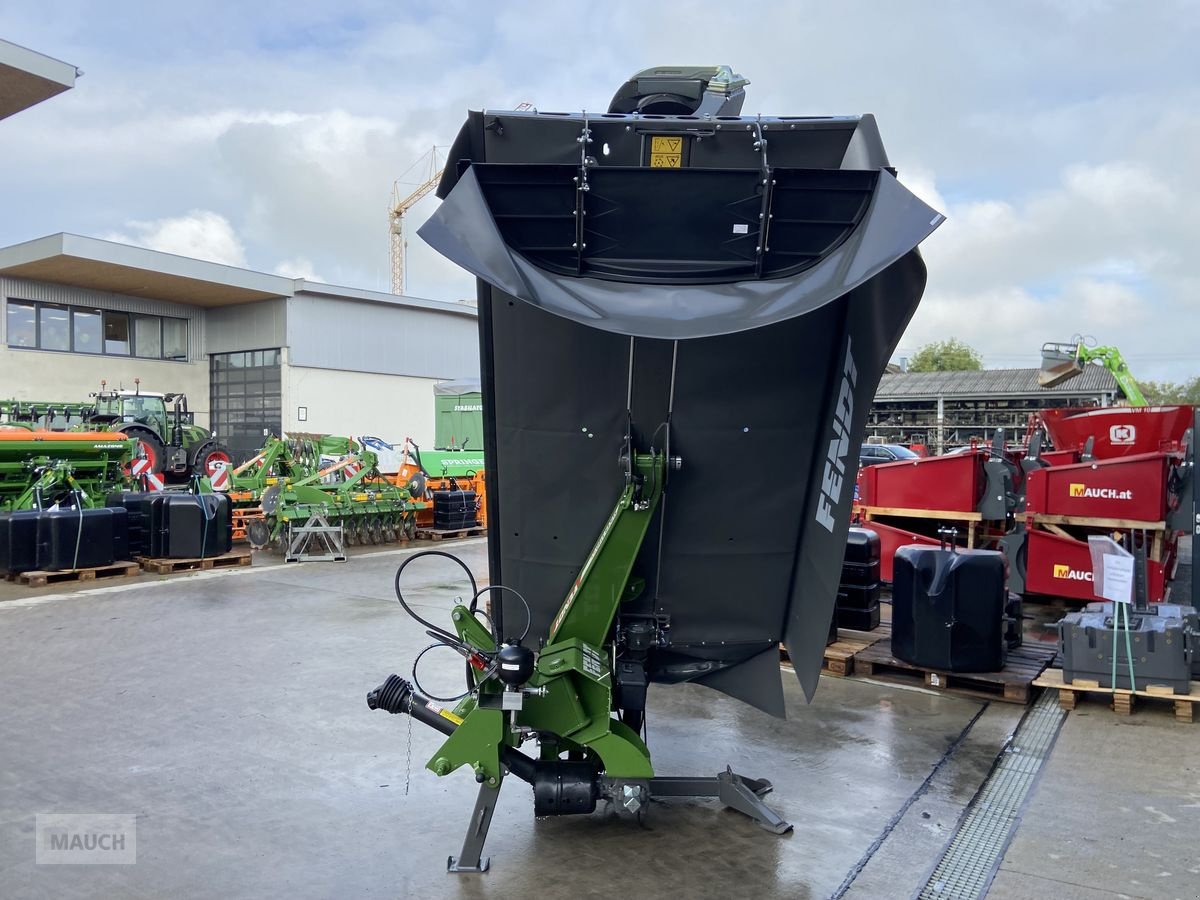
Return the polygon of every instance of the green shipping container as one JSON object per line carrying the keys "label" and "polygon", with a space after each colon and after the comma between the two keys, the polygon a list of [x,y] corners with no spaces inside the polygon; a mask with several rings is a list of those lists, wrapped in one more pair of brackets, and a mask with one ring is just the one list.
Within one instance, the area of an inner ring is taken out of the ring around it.
{"label": "green shipping container", "polygon": [[443,382],[434,385],[436,418],[435,429],[435,448],[440,449],[458,449],[465,448],[482,452],[483,446],[483,412],[481,388],[478,378],[465,380]]}

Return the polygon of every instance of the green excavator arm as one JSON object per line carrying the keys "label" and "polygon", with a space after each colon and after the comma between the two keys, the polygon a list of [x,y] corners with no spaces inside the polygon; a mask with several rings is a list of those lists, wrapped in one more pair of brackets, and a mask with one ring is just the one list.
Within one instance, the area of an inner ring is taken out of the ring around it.
{"label": "green excavator arm", "polygon": [[1041,387],[1050,388],[1059,385],[1080,374],[1086,364],[1096,362],[1110,371],[1130,406],[1145,407],[1148,403],[1122,355],[1116,347],[1110,346],[1089,347],[1081,341],[1065,342],[1047,342],[1042,349],[1042,365],[1038,380]]}

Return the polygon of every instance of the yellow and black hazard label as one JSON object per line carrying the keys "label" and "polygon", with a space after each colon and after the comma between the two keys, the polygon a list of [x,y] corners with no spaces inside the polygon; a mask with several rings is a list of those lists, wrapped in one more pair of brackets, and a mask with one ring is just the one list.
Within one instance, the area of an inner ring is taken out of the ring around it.
{"label": "yellow and black hazard label", "polygon": [[649,165],[655,168],[682,168],[684,138],[681,136],[670,136],[660,135],[651,137]]}

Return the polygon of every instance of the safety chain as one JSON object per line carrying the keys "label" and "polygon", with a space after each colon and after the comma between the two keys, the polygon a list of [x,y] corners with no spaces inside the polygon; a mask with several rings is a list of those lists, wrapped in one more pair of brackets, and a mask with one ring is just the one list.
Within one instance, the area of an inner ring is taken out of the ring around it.
{"label": "safety chain", "polygon": [[412,715],[413,701],[412,695],[410,692],[407,702],[407,740],[406,759],[405,782],[404,794],[408,797],[410,787],[411,775],[411,771],[413,719]]}

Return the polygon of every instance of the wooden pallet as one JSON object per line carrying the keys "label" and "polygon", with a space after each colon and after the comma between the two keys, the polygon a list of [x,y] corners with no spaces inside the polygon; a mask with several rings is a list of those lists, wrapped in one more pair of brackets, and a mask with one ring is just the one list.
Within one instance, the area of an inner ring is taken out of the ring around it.
{"label": "wooden pallet", "polygon": [[417,529],[416,538],[435,541],[476,536],[487,535],[487,528],[480,525],[468,528],[460,529]]}
{"label": "wooden pallet", "polygon": [[[849,629],[839,629],[837,641],[825,647],[821,674],[842,677],[854,674],[854,659],[857,653],[878,642],[890,637],[890,624],[884,623],[877,629],[865,632]],[[780,645],[781,663],[790,667],[791,663],[786,649]]]}
{"label": "wooden pallet", "polygon": [[178,559],[138,557],[137,561],[143,570],[160,575],[186,571],[250,566],[252,562],[251,550],[240,548],[219,556],[211,557]]}
{"label": "wooden pallet", "polygon": [[48,585],[69,582],[83,582],[101,579],[130,577],[139,574],[140,570],[138,563],[130,561],[119,561],[107,566],[54,571],[29,571],[11,576],[7,579],[22,585],[32,587],[43,587]]}
{"label": "wooden pallet", "polygon": [[1035,686],[1058,690],[1060,707],[1065,710],[1074,710],[1079,696],[1084,694],[1101,695],[1110,701],[1111,708],[1119,715],[1132,715],[1135,697],[1174,702],[1175,720],[1189,723],[1193,722],[1196,708],[1200,701],[1200,681],[1192,681],[1190,692],[1185,695],[1177,694],[1168,686],[1150,684],[1143,690],[1133,691],[1103,687],[1093,680],[1076,679],[1070,684],[1064,683],[1062,669],[1048,669],[1034,682]]}
{"label": "wooden pallet", "polygon": [[913,683],[951,694],[1022,704],[1030,703],[1034,681],[1055,655],[1057,645],[1028,643],[1008,652],[1006,666],[998,672],[980,673],[954,673],[914,666],[892,656],[890,641],[881,641],[857,653],[854,659],[855,673],[861,676],[899,683]]}

